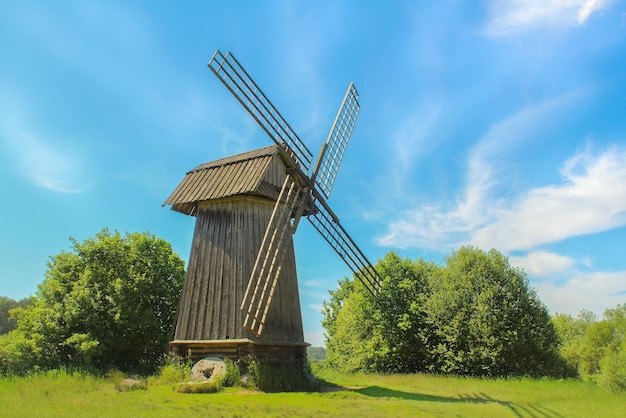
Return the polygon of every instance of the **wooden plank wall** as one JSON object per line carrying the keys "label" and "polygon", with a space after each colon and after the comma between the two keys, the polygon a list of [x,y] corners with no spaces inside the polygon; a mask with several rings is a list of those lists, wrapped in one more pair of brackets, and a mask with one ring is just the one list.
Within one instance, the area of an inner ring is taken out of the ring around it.
{"label": "wooden plank wall", "polygon": [[239,308],[249,280],[251,271],[275,202],[270,200],[245,196],[205,202],[198,204],[197,218],[185,285],[181,297],[174,340],[219,340],[247,338],[253,341],[304,342],[293,242],[290,235],[287,245],[287,252],[262,337],[257,338],[243,327],[244,314]]}

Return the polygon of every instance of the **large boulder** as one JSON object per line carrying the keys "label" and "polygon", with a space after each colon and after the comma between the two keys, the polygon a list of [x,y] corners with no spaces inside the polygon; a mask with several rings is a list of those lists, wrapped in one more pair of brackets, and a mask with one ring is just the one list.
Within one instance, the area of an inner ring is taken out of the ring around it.
{"label": "large boulder", "polygon": [[220,377],[226,375],[226,366],[223,359],[215,357],[207,357],[197,362],[193,367],[191,371],[191,381],[204,381],[215,382]]}

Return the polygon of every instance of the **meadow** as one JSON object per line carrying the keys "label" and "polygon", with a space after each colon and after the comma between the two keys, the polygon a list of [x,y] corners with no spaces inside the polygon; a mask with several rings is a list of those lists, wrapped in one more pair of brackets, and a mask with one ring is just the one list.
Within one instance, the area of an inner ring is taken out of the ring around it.
{"label": "meadow", "polygon": [[423,375],[342,374],[326,370],[317,370],[316,374],[321,384],[321,392],[268,393],[237,387],[226,388],[222,392],[210,394],[187,394],[175,392],[172,384],[165,384],[149,378],[147,390],[118,392],[110,379],[90,375],[55,371],[26,377],[0,378],[0,416],[15,417],[117,417],[188,416],[192,414],[200,416],[246,417],[264,416],[285,417],[353,416],[367,417],[380,416],[401,417],[405,416],[446,417],[611,417],[622,416],[626,410],[626,393],[610,393],[591,383],[578,380],[533,379],[481,379]]}

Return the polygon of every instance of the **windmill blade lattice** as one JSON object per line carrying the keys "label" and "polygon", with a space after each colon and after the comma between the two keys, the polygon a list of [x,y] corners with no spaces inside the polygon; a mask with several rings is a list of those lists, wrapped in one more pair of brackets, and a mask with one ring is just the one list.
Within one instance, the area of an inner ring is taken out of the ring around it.
{"label": "windmill blade lattice", "polygon": [[360,108],[358,101],[358,94],[352,81],[348,88],[324,146],[320,160],[316,164],[313,175],[317,186],[326,198],[329,198],[338,170],[346,149],[358,115]]}
{"label": "windmill blade lattice", "polygon": [[225,56],[218,49],[209,62],[208,66],[271,138],[305,173],[309,170],[312,160],[312,154],[260,89],[229,51]]}
{"label": "windmill blade lattice", "polygon": [[309,197],[308,189],[301,187],[296,178],[288,173],[275,206],[264,236],[240,309],[245,312],[244,326],[258,337],[262,332],[280,272],[285,253],[286,233],[294,234]]}
{"label": "windmill blade lattice", "polygon": [[363,284],[370,293],[374,296],[378,295],[382,286],[382,280],[373,266],[365,256],[339,222],[337,218],[328,206],[325,201],[318,196],[313,213],[307,217],[311,223],[350,268],[355,275]]}

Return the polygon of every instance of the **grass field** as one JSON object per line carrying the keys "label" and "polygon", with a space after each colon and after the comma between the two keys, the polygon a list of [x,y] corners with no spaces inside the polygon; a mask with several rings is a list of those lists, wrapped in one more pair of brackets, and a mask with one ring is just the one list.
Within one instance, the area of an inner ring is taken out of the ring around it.
{"label": "grass field", "polygon": [[304,417],[334,416],[367,417],[391,416],[482,417],[617,417],[626,414],[626,395],[607,392],[592,384],[574,380],[535,380],[525,379],[497,380],[461,378],[421,375],[350,375],[319,371],[315,374],[321,379],[325,392],[301,393],[265,393],[234,387],[215,394],[184,394],[175,392],[171,385],[150,384],[146,390],[119,393],[110,380],[90,376],[58,372],[24,378],[0,379],[0,416],[15,417],[81,417],[204,416],[245,417],[249,416]]}

